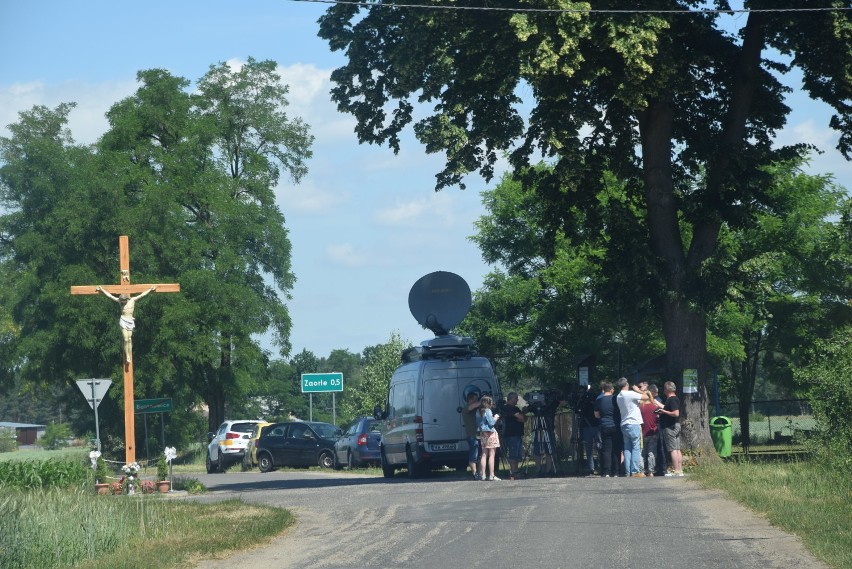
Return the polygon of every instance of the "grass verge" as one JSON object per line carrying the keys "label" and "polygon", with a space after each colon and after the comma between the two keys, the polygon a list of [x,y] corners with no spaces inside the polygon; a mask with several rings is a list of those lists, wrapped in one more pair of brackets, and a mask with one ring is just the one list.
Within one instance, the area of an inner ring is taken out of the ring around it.
{"label": "grass verge", "polygon": [[286,510],[232,500],[209,504],[147,496],[93,496],[90,491],[54,490],[45,491],[11,491],[0,498],[0,559],[0,567],[6,569],[51,568],[74,566],[89,569],[138,569],[141,559],[146,566],[168,568],[187,566],[189,561],[232,552],[267,543],[293,523],[293,515]]}
{"label": "grass verge", "polygon": [[800,537],[810,552],[827,564],[838,569],[852,567],[852,475],[848,472],[839,472],[808,461],[781,463],[761,463],[744,461],[706,465],[690,470],[691,477],[707,487],[717,488],[754,511],[764,514],[772,524]]}

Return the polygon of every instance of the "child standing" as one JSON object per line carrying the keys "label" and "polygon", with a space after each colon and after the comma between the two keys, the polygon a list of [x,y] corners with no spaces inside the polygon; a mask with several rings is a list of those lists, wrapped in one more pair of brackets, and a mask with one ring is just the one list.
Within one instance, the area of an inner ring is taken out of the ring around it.
{"label": "child standing", "polygon": [[[494,462],[496,449],[500,446],[498,434],[495,428],[495,424],[499,418],[499,414],[493,414],[491,410],[493,406],[493,399],[489,396],[483,396],[480,401],[480,408],[478,412],[478,421],[480,436],[481,453],[480,457],[479,470],[483,478],[491,481],[500,480],[495,474],[495,467]],[[484,477],[486,470],[486,464],[488,468],[488,478]]]}

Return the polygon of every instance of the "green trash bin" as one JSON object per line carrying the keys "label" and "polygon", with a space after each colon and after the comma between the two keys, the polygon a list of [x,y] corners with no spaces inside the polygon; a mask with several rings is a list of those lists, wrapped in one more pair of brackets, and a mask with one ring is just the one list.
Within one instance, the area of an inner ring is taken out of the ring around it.
{"label": "green trash bin", "polygon": [[717,416],[710,419],[710,433],[714,446],[720,457],[730,457],[732,444],[732,422],[730,418],[722,416]]}

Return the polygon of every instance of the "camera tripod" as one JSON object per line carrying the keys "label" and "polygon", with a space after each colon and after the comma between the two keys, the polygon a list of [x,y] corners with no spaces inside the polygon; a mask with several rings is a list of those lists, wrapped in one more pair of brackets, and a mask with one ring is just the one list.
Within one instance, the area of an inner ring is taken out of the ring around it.
{"label": "camera tripod", "polygon": [[555,442],[552,438],[552,434],[548,427],[544,414],[534,413],[532,424],[530,441],[527,446],[524,457],[524,461],[527,462],[524,473],[527,477],[530,466],[528,460],[534,450],[535,442],[538,441],[541,454],[541,458],[544,462],[545,467],[547,466],[548,456],[550,460],[553,474],[558,474],[558,460]]}

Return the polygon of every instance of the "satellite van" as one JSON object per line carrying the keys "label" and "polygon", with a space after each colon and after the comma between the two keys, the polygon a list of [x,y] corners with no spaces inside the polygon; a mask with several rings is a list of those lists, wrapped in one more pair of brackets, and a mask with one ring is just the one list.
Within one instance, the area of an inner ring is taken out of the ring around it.
{"label": "satellite van", "polygon": [[438,271],[424,276],[415,283],[409,294],[409,309],[417,321],[436,336],[402,352],[402,365],[395,370],[390,381],[385,410],[378,406],[375,411],[376,418],[385,420],[380,446],[382,470],[386,478],[394,477],[396,469],[406,468],[411,479],[428,475],[432,469],[445,466],[465,470],[468,460],[468,445],[463,424],[462,414],[468,392],[475,391],[481,395],[490,394],[497,402],[500,398],[499,386],[490,360],[477,354],[471,338],[453,335],[449,332],[461,322],[471,308],[471,291],[464,279],[453,273]]}

